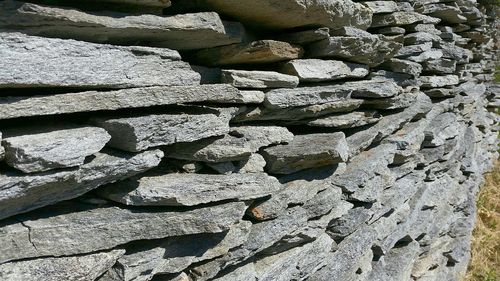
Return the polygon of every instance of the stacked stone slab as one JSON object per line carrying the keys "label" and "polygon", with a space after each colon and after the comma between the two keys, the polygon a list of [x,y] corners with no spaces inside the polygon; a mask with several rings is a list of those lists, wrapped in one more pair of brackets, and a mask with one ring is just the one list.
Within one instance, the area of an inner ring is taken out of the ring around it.
{"label": "stacked stone slab", "polygon": [[494,9],[471,0],[433,1],[269,0],[247,1],[195,0],[172,1],[152,0],[62,1],[34,1],[30,3],[8,0],[0,4],[0,280],[165,281],[224,281],[303,280],[320,281],[461,280],[470,258],[471,233],[474,226],[476,193],[497,156],[498,117],[495,113],[500,102],[500,87],[493,82],[498,43]]}

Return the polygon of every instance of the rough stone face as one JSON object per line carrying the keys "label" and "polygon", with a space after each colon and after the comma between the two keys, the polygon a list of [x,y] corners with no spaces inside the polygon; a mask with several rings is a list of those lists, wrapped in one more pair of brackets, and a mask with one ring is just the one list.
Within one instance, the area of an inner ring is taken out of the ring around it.
{"label": "rough stone face", "polygon": [[297,77],[289,75],[282,74],[277,72],[265,71],[255,71],[233,70],[222,70],[221,82],[229,84],[238,88],[253,88],[257,89],[266,88],[294,88],[298,85],[299,81]]}
{"label": "rough stone face", "polygon": [[133,108],[150,107],[160,105],[169,105],[181,103],[206,102],[212,103],[215,102],[225,104],[252,103],[261,103],[264,98],[264,94],[260,92],[239,91],[235,88],[229,85],[199,85],[195,86],[150,87],[125,89],[109,91],[91,91],[50,95],[47,96],[43,95],[33,96],[28,99],[21,97],[14,96],[0,97],[0,119],[61,114],[107,110],[112,110]]}
{"label": "rough stone face", "polygon": [[92,120],[96,125],[103,128],[112,136],[109,146],[127,151],[135,152],[144,150],[151,147],[173,144],[177,142],[188,142],[210,137],[222,135],[229,131],[228,118],[220,114],[219,115],[211,114],[172,114],[152,115],[124,118],[102,118]]}
{"label": "rough stone face", "polygon": [[70,40],[52,39],[26,35],[18,33],[0,33],[0,44],[4,50],[0,54],[0,88],[53,87],[121,88],[152,86],[167,86],[199,84],[200,78],[199,74],[193,71],[187,63],[181,61],[178,53],[172,50],[147,47],[126,47],[96,44]]}
{"label": "rough stone face", "polygon": [[287,63],[282,67],[281,72],[296,76],[303,82],[311,82],[328,81],[349,78],[361,78],[367,76],[369,72],[368,68],[366,65],[347,63],[341,61],[331,60],[307,59],[301,60],[293,60]]}
{"label": "rough stone face", "polygon": [[324,27],[320,27],[320,28],[303,31],[299,31],[285,34],[281,35],[278,35],[279,40],[287,42],[294,44],[305,44],[326,39],[330,36],[329,33],[330,32],[329,28]]}
{"label": "rough stone face", "polygon": [[389,13],[391,13],[396,12],[400,10],[399,7],[396,2],[392,1],[366,1],[361,3],[365,4],[364,5],[371,9],[374,14]]}
{"label": "rough stone face", "polygon": [[375,123],[379,121],[383,117],[375,111],[355,111],[355,112],[344,114],[336,114],[310,120],[305,120],[292,122],[289,124],[305,124],[309,126],[316,127],[334,128],[341,129],[353,128]]}
{"label": "rough stone face", "polygon": [[[339,28],[343,26],[352,26],[365,29],[371,24],[371,11],[362,5],[348,0],[341,1],[335,0],[336,1],[309,0],[305,2],[294,0],[287,0],[283,1],[273,0],[258,0],[250,2],[215,0],[202,0],[201,2],[217,11],[235,18],[242,22],[257,26],[261,28],[278,29],[288,29],[305,26],[324,26],[332,28]],[[284,13],[288,16],[283,17]]]}
{"label": "rough stone face", "polygon": [[28,128],[27,134],[5,138],[2,143],[6,150],[6,160],[7,164],[26,173],[40,172],[60,168],[72,167],[82,165],[86,157],[100,151],[112,137],[103,129],[95,127],[82,127],[80,128],[74,128],[58,130],[56,129],[49,132],[37,133],[36,131],[31,134]]}
{"label": "rough stone face", "polygon": [[35,209],[62,201],[78,197],[89,191],[94,189],[101,185],[126,178],[148,170],[158,165],[163,155],[162,151],[156,150],[154,151],[148,151],[135,155],[113,152],[97,153],[92,161],[81,166],[77,169],[40,173],[25,175],[6,173],[0,174],[0,218],[5,218],[16,214],[30,211]]}
{"label": "rough stone face", "polygon": [[264,149],[263,155],[267,163],[267,169],[270,173],[283,174],[290,174],[305,169],[325,166],[347,161],[348,155],[348,147],[343,133],[334,133],[330,134],[317,134],[301,135],[295,136],[293,140],[287,145],[281,145]]}
{"label": "rough stone face", "polygon": [[449,86],[456,85],[460,82],[458,76],[454,75],[447,75],[445,76],[421,76],[418,80],[422,83],[421,87],[424,88],[435,88]]}
{"label": "rough stone face", "polygon": [[231,127],[230,133],[221,138],[201,140],[196,142],[175,144],[169,147],[164,150],[169,158],[174,158],[215,163],[231,161],[238,161],[243,160],[261,148],[271,145],[290,142],[293,138],[293,134],[283,127],[269,126],[242,126],[238,127]]}
{"label": "rough stone face", "polygon": [[107,252],[103,252],[79,256],[61,257],[50,257],[18,261],[0,264],[0,276],[4,280],[44,280],[51,281],[74,280],[95,280],[116,262],[125,252],[124,250],[114,250]]}
{"label": "rough stone face", "polygon": [[303,49],[299,46],[284,42],[271,40],[261,40],[248,43],[243,43],[206,49],[196,52],[193,56],[194,60],[203,64],[214,66],[224,65],[247,64],[256,64],[271,63],[294,59],[302,57],[303,53]]}
{"label": "rough stone face", "polygon": [[[87,253],[111,248],[135,240],[154,239],[191,234],[208,233],[218,233],[227,230],[241,219],[246,207],[244,203],[232,203],[182,212],[158,209],[154,211],[150,209],[131,209],[109,206],[97,208],[72,202],[59,204],[39,212],[18,217],[20,221],[10,225],[1,233],[0,240],[5,247],[0,256],[0,262],[48,255],[57,256]],[[30,246],[23,249],[18,248],[18,242]]]}
{"label": "rough stone face", "polygon": [[32,35],[73,39],[101,43],[108,43],[122,45],[141,45],[145,44],[179,50],[208,48],[242,42],[243,29],[239,24],[222,22],[217,13],[212,12],[177,15],[168,17],[151,15],[129,15],[125,17],[117,17],[113,14],[101,13],[97,15],[66,8],[56,8],[28,3],[5,1],[0,7],[7,13],[0,15],[0,26],[7,28],[14,26],[26,33]]}
{"label": "rough stone face", "polygon": [[213,202],[228,200],[249,200],[264,197],[276,191],[280,188],[280,184],[276,179],[265,174],[258,174],[254,173],[246,174],[217,175],[189,174],[179,174],[175,173],[158,176],[144,177],[136,179],[131,179],[113,184],[100,189],[99,194],[108,199],[128,205],[141,206],[190,206]]}
{"label": "rough stone face", "polygon": [[411,12],[399,11],[401,12],[396,12],[388,14],[374,15],[371,27],[397,26],[407,25],[417,23],[430,23],[435,24],[440,22],[440,19],[424,15],[415,12]]}
{"label": "rough stone face", "polygon": [[418,77],[422,71],[422,65],[418,63],[410,61],[393,58],[393,59],[386,61],[380,66],[394,72],[411,74],[412,75]]}

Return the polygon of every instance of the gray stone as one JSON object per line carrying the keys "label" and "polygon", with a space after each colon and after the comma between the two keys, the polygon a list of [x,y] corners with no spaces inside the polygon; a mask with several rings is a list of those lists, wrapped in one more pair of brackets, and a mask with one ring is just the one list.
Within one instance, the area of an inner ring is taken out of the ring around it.
{"label": "gray stone", "polygon": [[266,93],[266,98],[264,102],[264,106],[275,109],[281,108],[295,107],[322,104],[338,101],[349,98],[382,98],[391,97],[399,94],[403,89],[392,82],[382,81],[357,81],[355,82],[346,82],[341,84],[335,85],[308,87],[301,87],[294,89],[278,89],[272,90]]}
{"label": "gray stone", "polygon": [[206,114],[162,114],[120,118],[99,118],[93,119],[92,123],[103,128],[112,136],[109,146],[127,151],[135,152],[144,150],[150,147],[167,145],[179,142],[190,142],[210,137],[223,135],[229,131],[229,118],[221,114],[208,113]]}
{"label": "gray stone", "polygon": [[[239,222],[246,208],[245,204],[241,202],[231,203],[188,211],[180,212],[158,209],[127,209],[119,207],[105,206],[96,208],[92,206],[70,202],[59,204],[38,212],[18,217],[18,223],[8,225],[2,229],[0,240],[5,247],[0,256],[0,262],[34,257],[49,256],[58,256],[88,253],[111,248],[136,240],[155,239],[191,234],[210,233],[219,233],[227,230],[235,223]],[[20,249],[17,243],[23,243],[29,247]]]}
{"label": "gray stone", "polygon": [[394,97],[382,99],[368,99],[364,101],[363,106],[367,108],[379,110],[387,110],[400,109],[409,107],[414,104],[420,94],[415,91],[404,93]]}
{"label": "gray stone", "polygon": [[424,32],[416,32],[414,33],[406,34],[404,37],[404,44],[407,45],[415,45],[422,44],[427,42],[431,42],[434,44],[436,44],[442,40],[440,36],[435,34]]}
{"label": "gray stone", "polygon": [[425,42],[425,43],[414,45],[404,46],[398,50],[398,51],[395,55],[395,57],[400,57],[415,56],[432,49],[432,42]]}
{"label": "gray stone", "polygon": [[410,60],[418,63],[422,63],[429,60],[434,60],[441,59],[444,55],[443,50],[439,49],[431,49],[427,51],[425,51],[417,55],[409,56],[405,59]]}
{"label": "gray stone", "polygon": [[273,147],[267,148],[263,150],[263,155],[267,163],[266,169],[271,173],[284,174],[290,174],[305,169],[325,166],[347,161],[348,155],[348,149],[344,134],[340,133],[322,134],[297,135],[288,145],[280,145]]}
{"label": "gray stone", "polygon": [[330,36],[329,33],[329,28],[325,27],[320,27],[320,28],[302,31],[300,31],[284,34],[277,37],[280,41],[288,42],[294,44],[298,44],[302,45],[326,39]]}
{"label": "gray stone", "polygon": [[313,127],[320,127],[341,129],[345,129],[359,127],[366,125],[376,123],[383,117],[375,111],[354,111],[354,112],[343,114],[336,114],[318,118],[311,120],[305,120],[286,123],[295,125],[298,124],[304,124]]}
{"label": "gray stone", "polygon": [[437,88],[441,87],[457,85],[460,82],[458,76],[454,75],[447,75],[443,76],[423,76],[419,77],[419,81],[422,82],[421,87],[425,89],[428,88]]}
{"label": "gray stone", "polygon": [[147,176],[140,178],[130,179],[107,186],[99,190],[99,194],[107,199],[122,203],[126,205],[139,206],[191,206],[213,202],[228,200],[249,200],[264,197],[276,191],[281,187],[278,181],[273,177],[268,176],[264,173],[235,174],[225,175],[192,174],[182,174],[175,173],[156,176]]}
{"label": "gray stone", "polygon": [[379,34],[382,34],[387,36],[396,35],[400,35],[405,34],[406,30],[404,28],[398,27],[385,27],[377,30],[378,35]]}
{"label": "gray stone", "polygon": [[2,145],[2,132],[0,132],[0,161],[3,161],[5,156],[5,150],[3,146]]}
{"label": "gray stone", "polygon": [[442,21],[446,23],[457,24],[466,22],[467,18],[465,16],[461,15],[462,13],[461,9],[458,7],[445,4],[441,3],[433,3],[424,6],[424,9],[423,13],[438,18],[442,19]]}
{"label": "gray stone", "polygon": [[1,142],[5,148],[5,160],[7,164],[26,173],[40,172],[60,168],[64,168],[78,166],[83,164],[86,157],[91,155],[100,151],[112,137],[103,129],[95,127],[81,127],[79,128],[71,128],[65,129],[49,128],[41,132],[28,129],[22,131],[23,135],[7,137]]}
{"label": "gray stone", "polygon": [[459,132],[459,125],[457,122],[457,117],[452,113],[443,113],[434,118],[424,132],[425,138],[423,145],[423,147],[435,147],[444,145],[446,140],[453,138],[457,136]]}
{"label": "gray stone", "polygon": [[369,72],[368,68],[366,65],[347,63],[341,61],[331,60],[307,59],[303,59],[301,60],[293,60],[286,63],[281,69],[282,72],[299,77],[301,82],[311,82],[328,81],[349,78],[361,78],[367,76]]}
{"label": "gray stone", "polygon": [[302,57],[303,53],[303,49],[299,46],[284,42],[271,40],[261,40],[248,43],[243,43],[217,47],[201,50],[193,54],[192,58],[197,62],[203,65],[217,66],[224,65],[247,64],[256,64],[271,63],[294,59]]}
{"label": "gray stone", "polygon": [[199,74],[193,71],[187,63],[180,61],[180,55],[174,50],[146,47],[128,47],[104,45],[71,40],[51,39],[25,35],[18,33],[0,33],[0,44],[3,50],[0,54],[0,88],[53,87],[119,88],[154,86],[167,86],[199,84],[200,80]]}
{"label": "gray stone", "polygon": [[179,50],[208,48],[241,42],[244,31],[242,25],[235,23],[223,22],[217,13],[211,12],[166,16],[144,15],[122,15],[118,17],[113,13],[106,13],[92,14],[73,9],[49,7],[28,3],[5,1],[0,7],[6,12],[0,16],[0,26],[4,28],[14,28],[31,35],[61,38],[120,45],[146,45],[158,47],[164,47]]}
{"label": "gray stone", "polygon": [[406,60],[392,58],[381,65],[382,68],[387,69],[393,72],[404,73],[405,73],[418,77],[422,71],[422,65],[418,63]]}
{"label": "gray stone", "polygon": [[298,84],[300,80],[296,77],[291,75],[287,75],[276,72],[268,71],[257,71],[235,70],[222,70],[221,78],[221,82],[229,84],[238,88],[253,88],[257,89],[264,88],[295,88]]}
{"label": "gray stone", "polygon": [[306,26],[324,26],[332,28],[339,28],[343,26],[352,26],[365,29],[370,26],[372,12],[361,4],[346,0],[341,1],[337,0],[329,1],[311,1],[306,4],[296,0],[287,0],[283,1],[273,0],[259,0],[248,2],[229,2],[221,0],[202,0],[200,2],[220,13],[228,15],[246,24],[253,25],[259,28],[274,29],[288,29]]}
{"label": "gray stone", "polygon": [[283,127],[269,126],[241,126],[230,128],[230,133],[221,138],[213,139],[207,139],[189,143],[180,143],[170,146],[164,150],[169,158],[173,158],[199,161],[215,163],[231,161],[237,161],[244,160],[253,153],[264,147],[275,144],[287,143],[293,140],[293,134]]}
{"label": "gray stone", "polygon": [[402,46],[402,44],[388,40],[382,36],[378,36],[369,34],[363,34],[359,36],[340,36],[330,37],[326,40],[319,41],[309,45],[307,49],[307,56],[315,58],[336,58],[369,65],[370,66],[374,66],[378,65],[387,59],[393,57]]}
{"label": "gray stone", "polygon": [[374,14],[387,13],[391,13],[399,11],[399,8],[396,2],[392,1],[366,1],[361,3],[371,9]]}
{"label": "gray stone", "polygon": [[400,11],[395,13],[374,15],[372,22],[371,27],[399,26],[407,25],[417,23],[429,23],[436,24],[440,22],[440,19],[424,15],[414,12],[408,12]]}
{"label": "gray stone", "polygon": [[82,112],[91,112],[105,110],[111,110],[147,107],[184,103],[203,102],[227,104],[250,103],[261,103],[264,99],[264,93],[257,91],[239,91],[235,88],[229,85],[197,85],[193,86],[151,87],[126,89],[110,91],[91,91],[50,95],[39,95],[28,98],[21,96],[0,97],[0,119],[7,119],[23,117],[64,114]]}
{"label": "gray stone", "polygon": [[97,153],[92,161],[81,166],[77,169],[40,173],[28,175],[23,175],[8,173],[2,173],[0,176],[0,218],[5,218],[20,213],[26,212],[61,201],[75,198],[102,185],[133,176],[157,166],[163,156],[162,152],[158,150],[153,150],[134,155],[123,153],[119,153],[108,151],[104,153]]}
{"label": "gray stone", "polygon": [[101,2],[106,2],[118,4],[127,4],[145,6],[158,7],[165,8],[170,6],[172,1],[168,0],[101,0]]}
{"label": "gray stone", "polygon": [[433,60],[429,60],[424,63],[423,66],[424,71],[438,74],[439,73],[451,74],[455,72],[456,68],[456,62],[455,60],[442,58],[443,59]]}
{"label": "gray stone", "polygon": [[124,254],[125,250],[111,250],[113,251],[96,253],[78,256],[60,257],[48,257],[29,260],[16,261],[2,264],[0,264],[0,277],[4,280],[14,281],[35,280],[60,281],[73,280],[95,280],[116,262],[118,258]]}
{"label": "gray stone", "polygon": [[457,91],[453,90],[454,89],[440,88],[434,88],[432,89],[426,90],[425,93],[427,95],[431,98],[439,98],[452,97],[457,95],[458,94]]}

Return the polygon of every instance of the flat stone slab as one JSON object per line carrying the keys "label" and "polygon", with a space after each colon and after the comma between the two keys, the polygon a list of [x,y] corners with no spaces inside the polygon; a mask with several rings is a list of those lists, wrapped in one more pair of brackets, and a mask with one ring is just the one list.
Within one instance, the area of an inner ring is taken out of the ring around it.
{"label": "flat stone slab", "polygon": [[360,4],[347,0],[315,1],[308,2],[306,6],[302,1],[294,0],[271,0],[239,1],[211,0],[204,0],[200,2],[216,11],[230,16],[246,24],[252,25],[260,28],[275,29],[288,29],[305,26],[324,26],[334,28],[339,28],[343,26],[352,26],[366,29],[371,24],[371,10]]}
{"label": "flat stone slab", "polygon": [[374,14],[389,13],[391,13],[399,11],[400,9],[396,2],[392,1],[365,1],[361,3],[371,9]]}
{"label": "flat stone slab", "polygon": [[367,111],[355,111],[350,113],[342,114],[335,114],[324,117],[317,118],[312,120],[307,120],[293,121],[287,124],[297,125],[302,124],[313,127],[335,128],[340,129],[345,129],[359,127],[366,125],[376,123],[383,117],[375,111],[371,110]]}
{"label": "flat stone slab", "polygon": [[288,131],[285,127],[267,126],[242,126],[238,127],[232,127],[230,133],[221,138],[213,139],[207,139],[189,143],[178,143],[163,149],[169,158],[174,158],[188,160],[216,163],[232,161],[239,161],[244,160],[249,157],[252,153],[257,152],[260,148],[275,144],[287,143],[293,139],[293,134]]}
{"label": "flat stone slab", "polygon": [[3,50],[0,54],[0,88],[53,87],[100,88],[124,88],[154,86],[197,85],[200,81],[200,75],[192,70],[188,63],[180,61],[180,55],[175,51],[163,48],[141,47],[127,47],[97,44],[71,40],[53,39],[26,35],[19,33],[0,33],[0,44]]}
{"label": "flat stone slab", "polygon": [[97,118],[92,121],[96,125],[105,129],[112,137],[108,145],[122,150],[134,152],[146,150],[147,148],[168,145],[179,142],[190,142],[210,137],[223,135],[229,131],[229,117],[222,114],[187,114],[184,113],[180,114],[166,114],[119,118]]}
{"label": "flat stone slab", "polygon": [[287,145],[280,145],[264,149],[263,155],[267,163],[266,167],[269,173],[280,174],[290,174],[301,170],[331,165],[347,161],[348,157],[348,148],[344,133],[339,132],[337,133],[298,135]]}
{"label": "flat stone slab", "polygon": [[27,173],[39,172],[46,171],[58,168],[67,168],[82,165],[86,157],[91,155],[100,151],[111,138],[111,137],[104,129],[96,127],[83,127],[79,128],[74,128],[58,130],[57,128],[45,130],[46,132],[39,133],[35,132],[31,134],[29,130],[23,131],[23,135],[10,137],[5,138],[2,143],[6,150],[6,158],[5,160],[8,165]]}
{"label": "flat stone slab", "polygon": [[193,174],[192,173],[182,174],[177,173],[148,177],[148,176],[137,179],[132,179],[116,183],[105,187],[99,190],[99,194],[105,198],[128,205],[139,206],[193,206],[213,202],[228,200],[249,200],[264,197],[280,189],[281,185],[276,178],[269,176],[264,173],[235,174],[225,175]]}
{"label": "flat stone slab", "polygon": [[277,72],[269,71],[256,71],[234,70],[222,70],[221,77],[221,82],[226,83],[238,88],[252,88],[256,89],[273,88],[296,88],[300,80],[296,77],[291,75],[282,74]]}
{"label": "flat stone slab", "polygon": [[[157,239],[176,236],[205,233],[219,233],[227,230],[234,224],[239,222],[244,213],[246,206],[243,202],[229,203],[216,206],[184,211],[173,211],[169,209],[138,208],[130,209],[112,206],[97,207],[85,204],[79,204],[75,202],[66,202],[32,213],[17,217],[20,222],[4,225],[0,240],[4,250],[0,253],[0,262],[34,257],[49,256],[62,256],[94,252],[115,247],[135,240]],[[18,243],[23,243],[24,248],[20,249]]]}
{"label": "flat stone slab", "polygon": [[437,88],[441,87],[457,85],[460,81],[458,76],[454,75],[447,75],[443,76],[423,76],[419,77],[419,81],[421,82],[421,87],[425,89],[430,88]]}
{"label": "flat stone slab", "polygon": [[0,264],[0,275],[3,280],[42,280],[51,281],[74,280],[95,280],[110,268],[125,252],[125,250],[111,250],[113,251],[96,253],[78,256],[60,257],[48,257],[29,260],[16,261]]}
{"label": "flat stone slab", "polygon": [[386,14],[382,14],[374,15],[372,20],[371,27],[399,26],[409,25],[414,23],[435,24],[439,23],[441,21],[440,19],[421,14],[416,12],[399,11],[394,13]]}
{"label": "flat stone slab", "polygon": [[313,59],[300,59],[298,60],[293,60],[288,62],[281,68],[281,72],[291,75],[297,76],[301,82],[312,82],[329,81],[350,78],[361,78],[367,76],[369,72],[368,66],[360,64],[348,63],[342,61]]}
{"label": "flat stone slab", "polygon": [[14,173],[0,173],[0,219],[6,218],[13,215],[26,212],[62,201],[78,197],[89,191],[94,189],[101,185],[113,182],[133,176],[157,166],[163,156],[162,152],[158,150],[153,150],[134,155],[114,152],[96,153],[94,159],[88,163],[81,165],[78,169],[74,169],[25,175]]}
{"label": "flat stone slab", "polygon": [[203,65],[217,66],[226,65],[249,64],[256,64],[271,63],[294,59],[302,57],[303,53],[302,47],[279,41],[269,40],[261,40],[248,43],[243,43],[224,46],[201,50],[197,52],[193,55],[193,59]]}
{"label": "flat stone slab", "polygon": [[163,47],[180,50],[200,49],[232,44],[241,42],[244,31],[242,26],[237,23],[224,23],[217,13],[211,12],[186,14],[170,16],[140,15],[129,15],[118,17],[114,14],[106,13],[93,14],[69,8],[58,8],[38,5],[29,3],[4,1],[0,8],[6,12],[0,16],[0,26],[6,28],[14,27],[30,35],[71,39],[100,43],[104,43],[120,45],[146,45],[158,47]]}
{"label": "flat stone slab", "polygon": [[49,95],[42,95],[30,96],[29,98],[16,96],[0,97],[0,119],[7,119],[23,117],[38,116],[87,112],[147,107],[162,105],[170,105],[184,103],[201,102],[231,104],[260,103],[264,98],[263,92],[251,93],[247,91],[239,91],[235,88],[229,85],[195,85],[193,86],[163,86],[136,88],[107,91],[90,91]]}
{"label": "flat stone slab", "polygon": [[272,90],[266,93],[266,98],[263,105],[273,109],[278,108],[283,108],[303,106],[333,102],[349,98],[383,98],[395,96],[402,92],[402,88],[393,82],[385,81],[358,81],[354,82],[348,82],[335,85],[308,87],[302,87],[294,89],[278,89]]}
{"label": "flat stone slab", "polygon": [[277,35],[277,38],[282,41],[288,42],[294,44],[300,44],[300,45],[322,40],[327,39],[330,35],[329,36],[330,29],[326,27],[320,27],[320,28],[294,32]]}

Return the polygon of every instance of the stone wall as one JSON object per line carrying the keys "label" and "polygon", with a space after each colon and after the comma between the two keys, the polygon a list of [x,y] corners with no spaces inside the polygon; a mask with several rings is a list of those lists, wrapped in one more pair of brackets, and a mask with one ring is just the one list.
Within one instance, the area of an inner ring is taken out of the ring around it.
{"label": "stone wall", "polygon": [[466,270],[475,212],[475,194],[497,154],[498,117],[493,113],[500,102],[499,88],[492,83],[496,48],[495,11],[472,0],[353,1],[349,0],[164,0],[34,1],[30,2],[0,1],[0,281],[111,280],[274,281],[278,280],[343,281],[459,280]]}

